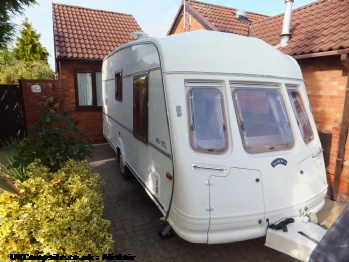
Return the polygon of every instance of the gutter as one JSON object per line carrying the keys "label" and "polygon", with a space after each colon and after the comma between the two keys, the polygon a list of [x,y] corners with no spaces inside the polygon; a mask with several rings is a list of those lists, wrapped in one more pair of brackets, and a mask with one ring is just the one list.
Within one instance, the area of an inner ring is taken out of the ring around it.
{"label": "gutter", "polygon": [[337,152],[336,163],[334,175],[334,179],[331,198],[334,201],[336,201],[338,196],[338,192],[341,175],[343,168],[346,140],[347,142],[348,130],[349,105],[349,54],[341,54],[341,61],[347,70],[348,74],[347,81],[346,91],[344,99],[344,105],[340,132]]}
{"label": "gutter", "polygon": [[295,55],[291,55],[293,58],[298,59],[304,59],[309,58],[322,57],[327,56],[340,55],[349,53],[349,49],[348,48],[346,49],[341,49],[333,51],[329,51],[314,53],[305,54]]}
{"label": "gutter", "polygon": [[103,58],[101,59],[97,59],[81,58],[76,58],[62,57],[58,57],[57,56],[56,61],[67,61],[84,62],[97,63],[101,63],[103,62]]}

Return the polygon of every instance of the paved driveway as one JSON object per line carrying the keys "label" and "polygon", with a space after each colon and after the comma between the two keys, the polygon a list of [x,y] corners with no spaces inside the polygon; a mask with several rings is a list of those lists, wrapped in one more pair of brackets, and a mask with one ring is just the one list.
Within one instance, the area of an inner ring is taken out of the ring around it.
{"label": "paved driveway", "polygon": [[299,261],[288,256],[264,246],[265,238],[261,238],[245,241],[227,244],[208,245],[204,244],[194,244],[186,241],[177,236],[161,241],[157,234],[162,230],[163,226],[159,219],[162,215],[150,199],[142,187],[135,178],[128,181],[123,180],[118,170],[118,166],[113,149],[108,145],[100,145],[95,147],[93,154],[94,155],[87,160],[93,165],[96,172],[100,173],[102,179],[105,183],[102,188],[102,193],[105,203],[104,215],[106,219],[110,220],[111,224],[109,229],[113,236],[115,243],[115,247],[114,254],[133,255],[136,261],[245,261],[253,262],[260,261]]}

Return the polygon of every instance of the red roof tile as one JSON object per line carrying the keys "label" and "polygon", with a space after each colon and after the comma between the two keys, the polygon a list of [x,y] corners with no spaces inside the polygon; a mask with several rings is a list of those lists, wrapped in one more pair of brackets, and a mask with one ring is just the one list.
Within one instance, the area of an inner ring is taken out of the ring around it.
{"label": "red roof tile", "polygon": [[[208,21],[208,23],[213,25],[217,30],[217,31],[233,33],[238,34],[245,35],[247,34],[248,24],[238,21],[235,16],[236,9],[231,8],[212,4],[210,4],[196,1],[188,2],[188,8],[195,8],[199,12],[202,17]],[[250,12],[246,12],[246,18],[254,22],[267,18],[268,16],[260,14]]]}
{"label": "red roof tile", "polygon": [[[291,55],[298,55],[323,52],[349,48],[349,0],[319,0],[313,3],[293,10],[290,31],[292,34],[287,46],[279,50]],[[284,15],[282,14],[255,23],[252,28],[252,36],[262,39],[272,45],[277,45],[280,41],[280,35],[282,28],[283,19]]]}
{"label": "red roof tile", "polygon": [[142,31],[142,30],[132,15],[85,8],[76,6],[53,3],[53,26],[55,46],[55,55],[56,59],[86,59],[101,60],[118,46],[134,40],[130,35],[131,32]]}
{"label": "red roof tile", "polygon": [[[186,10],[191,14],[204,25],[207,29],[237,34],[246,35],[248,30],[248,24],[238,21],[235,16],[236,9],[231,8],[223,6],[212,4],[196,1],[186,1]],[[246,12],[246,18],[252,21],[257,22],[270,16],[249,12]],[[183,9],[183,4],[182,4],[168,33],[171,35],[177,24],[176,20],[178,21],[182,15]]]}

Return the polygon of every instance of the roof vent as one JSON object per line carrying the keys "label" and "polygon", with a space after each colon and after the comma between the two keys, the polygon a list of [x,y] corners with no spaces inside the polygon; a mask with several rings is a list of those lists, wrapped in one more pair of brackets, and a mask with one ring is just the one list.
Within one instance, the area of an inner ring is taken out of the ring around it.
{"label": "roof vent", "polygon": [[250,24],[249,25],[248,31],[248,35],[249,37],[251,33],[252,21],[248,19],[247,20],[246,13],[246,12],[242,10],[235,10],[235,13],[236,19],[242,22]]}
{"label": "roof vent", "polygon": [[138,40],[139,39],[143,39],[148,37],[148,34],[147,34],[143,32],[133,32],[129,35],[132,35],[130,36]]}

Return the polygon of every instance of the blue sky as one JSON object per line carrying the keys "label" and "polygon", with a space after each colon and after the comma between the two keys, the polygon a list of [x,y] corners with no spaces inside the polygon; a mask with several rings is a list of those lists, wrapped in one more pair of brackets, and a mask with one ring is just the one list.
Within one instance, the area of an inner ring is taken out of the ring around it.
{"label": "blue sky", "polygon": [[[12,19],[19,25],[25,16],[29,19],[37,33],[41,34],[40,42],[46,47],[50,54],[49,61],[50,65],[54,70],[54,55],[53,38],[52,15],[52,2],[80,6],[88,8],[98,9],[125,13],[133,15],[143,30],[151,36],[164,36],[168,31],[177,12],[182,0],[57,0],[53,1],[49,0],[37,0],[38,4],[32,7],[27,8],[23,16],[16,16]],[[262,14],[271,15],[279,14],[284,12],[285,5],[284,0],[199,0],[202,2],[210,3]],[[314,0],[295,0],[293,6],[295,8],[314,2]]]}

